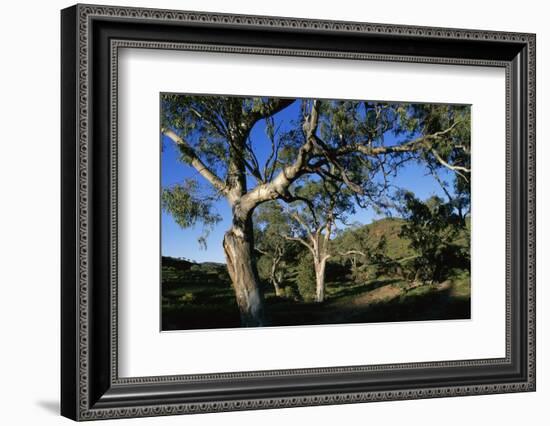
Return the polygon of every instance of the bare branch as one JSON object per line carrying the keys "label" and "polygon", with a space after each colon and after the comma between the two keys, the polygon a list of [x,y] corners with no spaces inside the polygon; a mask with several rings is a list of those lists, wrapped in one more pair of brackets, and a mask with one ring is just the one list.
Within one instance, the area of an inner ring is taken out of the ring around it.
{"label": "bare branch", "polygon": [[207,117],[191,105],[189,108],[191,112],[193,112],[199,119],[207,122],[213,126],[216,130],[220,136],[227,136],[227,129],[225,124],[223,120],[217,114],[213,114],[216,116],[214,120]]}
{"label": "bare branch", "polygon": [[303,229],[307,232],[310,239],[312,239],[312,235],[313,233],[307,224],[304,222],[300,216],[300,215],[295,212],[290,212],[290,216],[297,222],[300,224]]}
{"label": "bare branch", "polygon": [[[431,152],[440,164],[449,169],[456,172],[460,172],[471,173],[470,169],[467,168],[462,166],[452,165],[448,163],[438,154],[436,150],[432,148]],[[468,179],[462,174],[460,174],[460,175],[468,181]]]}
{"label": "bare branch", "polygon": [[324,240],[324,244],[328,244],[332,231],[332,230],[334,223],[334,218],[331,211],[331,213],[327,221],[324,228],[325,229]]}
{"label": "bare branch", "polygon": [[316,214],[315,209],[311,200],[307,198],[299,196],[295,194],[291,194],[289,191],[281,196],[281,199],[285,201],[285,202],[289,204],[299,201],[305,203],[308,208],[313,218],[314,223],[318,224],[318,219]]}
{"label": "bare branch", "polygon": [[431,174],[437,182],[446,195],[450,203],[454,203],[454,199],[449,192],[446,187],[446,184],[441,179],[434,168],[428,162],[428,168]]}
{"label": "bare branch", "polygon": [[395,145],[373,147],[369,145],[359,144],[352,144],[333,150],[333,155],[338,155],[336,156],[357,152],[370,156],[387,154],[412,152],[422,148],[427,148],[431,149],[431,145],[429,142],[440,138],[451,132],[460,121],[455,121],[453,125],[444,130],[427,135],[422,136],[409,142]]}
{"label": "bare branch", "polygon": [[299,149],[295,160],[292,164],[285,167],[273,178],[271,182],[259,185],[248,193],[243,196],[243,202],[250,203],[256,205],[260,203],[278,198],[282,198],[292,183],[299,177],[305,173],[304,167],[307,165],[308,157],[314,146],[314,136],[318,126],[319,110],[319,101],[314,99],[311,114],[306,119],[304,123],[304,129],[307,129],[306,134],[306,141]]}
{"label": "bare branch", "polygon": [[282,124],[279,124],[275,130],[274,125],[274,121],[273,116],[265,119],[269,129],[272,129],[268,131],[268,137],[271,143],[271,150],[270,154],[266,159],[263,171],[265,181],[271,181],[273,177],[273,174],[276,168],[279,152],[279,143],[277,139],[277,135]]}
{"label": "bare branch", "polygon": [[246,149],[249,154],[252,164],[248,161],[246,159],[244,155],[242,155],[242,159],[245,166],[250,173],[256,180],[259,183],[265,183],[265,179],[262,175],[260,169],[259,163],[256,155],[250,143],[249,138],[247,138],[244,144]]}
{"label": "bare branch", "polygon": [[358,255],[365,257],[368,257],[366,253],[359,250],[349,250],[345,252],[338,252],[338,255],[341,256],[348,256],[353,254]]}
{"label": "bare branch", "polygon": [[310,250],[313,254],[314,253],[314,249],[312,245],[308,244],[305,240],[299,237],[295,237],[287,235],[282,236],[287,240],[296,241],[300,243]]}
{"label": "bare branch", "polygon": [[268,252],[259,248],[256,246],[255,245],[254,249],[261,254],[265,255],[266,256],[271,257],[272,255]]}
{"label": "bare branch", "polygon": [[335,175],[329,172],[325,172],[326,174],[330,174],[332,178],[337,180],[342,181],[353,191],[359,194],[363,194],[363,188],[359,185],[353,182],[349,177],[345,169],[341,164],[338,159],[327,146],[319,137],[315,136],[314,137],[315,142],[326,159],[337,169],[340,174],[342,178],[340,179]]}
{"label": "bare branch", "polygon": [[191,146],[184,140],[176,134],[173,130],[166,128],[162,128],[161,132],[172,140],[189,159],[189,164],[192,166],[221,193],[226,194],[227,190],[227,186],[214,172],[209,169],[199,157]]}

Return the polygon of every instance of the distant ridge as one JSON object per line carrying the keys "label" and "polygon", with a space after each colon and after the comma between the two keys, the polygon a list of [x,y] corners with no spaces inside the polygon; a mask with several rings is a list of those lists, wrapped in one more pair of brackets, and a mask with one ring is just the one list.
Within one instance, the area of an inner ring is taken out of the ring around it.
{"label": "distant ridge", "polygon": [[162,256],[162,266],[168,267],[172,267],[176,269],[184,271],[190,269],[193,265],[210,266],[225,266],[225,264],[220,262],[214,262],[210,261],[202,262],[197,262],[193,260],[187,258],[181,257],[179,258],[167,256]]}

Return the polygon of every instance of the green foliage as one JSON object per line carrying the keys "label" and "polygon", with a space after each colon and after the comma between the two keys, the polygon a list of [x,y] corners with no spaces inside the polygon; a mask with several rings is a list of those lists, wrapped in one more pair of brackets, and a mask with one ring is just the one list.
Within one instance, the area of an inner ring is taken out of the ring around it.
{"label": "green foliage", "polygon": [[460,232],[464,227],[464,222],[454,209],[452,203],[445,203],[439,197],[432,197],[424,202],[417,199],[413,193],[403,193],[403,213],[407,221],[403,225],[401,235],[410,241],[410,245],[419,255],[411,260],[409,264],[415,270],[415,280],[440,282],[448,276],[452,268],[467,268],[469,261],[469,252],[455,243]]}
{"label": "green foliage", "polygon": [[293,210],[303,217],[305,222],[310,223],[312,228],[316,228],[320,225],[338,219],[345,221],[347,217],[355,212],[355,205],[352,191],[344,185],[331,179],[318,180],[304,179],[295,185],[294,191],[298,199],[307,200],[307,203],[294,203]]}
{"label": "green foliage", "polygon": [[466,270],[453,270],[452,273],[451,278],[453,282],[452,296],[456,298],[466,299],[465,300],[470,298],[470,271]]}
{"label": "green foliage", "polygon": [[289,219],[280,202],[274,201],[260,205],[256,210],[253,218],[255,227],[254,231],[255,247],[258,253],[257,267],[260,279],[268,281],[277,281],[280,286],[287,275],[288,265],[296,256],[298,249],[298,243],[287,240],[286,236],[290,235],[290,230]]}
{"label": "green foliage", "polygon": [[298,295],[296,290],[294,286],[289,284],[283,288],[283,295],[285,298],[294,300],[298,299]]}
{"label": "green foliage", "polygon": [[343,231],[333,242],[339,255],[335,260],[342,264],[349,265],[352,279],[356,282],[364,282],[380,276],[392,276],[400,274],[400,267],[397,260],[410,255],[412,252],[407,241],[399,236],[403,222],[401,219],[385,218],[368,225],[355,224]]}
{"label": "green foliage", "polygon": [[211,228],[223,219],[221,216],[213,210],[213,202],[216,197],[209,197],[199,193],[199,187],[197,182],[193,180],[186,180],[183,184],[179,184],[163,189],[161,197],[161,206],[166,212],[170,213],[178,225],[183,228],[194,227],[198,222],[202,222],[204,226],[204,232],[199,238],[199,243],[206,249],[206,238]]}
{"label": "green foliage", "polygon": [[402,225],[403,227],[404,221],[400,218],[385,218],[376,221],[366,226],[369,231],[369,238],[371,246],[376,246],[380,244],[380,240],[384,238],[384,253],[394,259],[399,259],[410,256],[414,253],[409,246],[408,241],[404,239],[400,236]]}
{"label": "green foliage", "polygon": [[260,255],[257,260],[256,265],[258,273],[260,280],[265,281],[269,281],[271,277],[271,268],[273,260],[269,256],[265,255]]}
{"label": "green foliage", "polygon": [[258,235],[256,245],[265,250],[273,250],[281,245],[282,242],[286,242],[284,236],[288,234],[290,230],[289,219],[280,203],[275,201],[265,203],[259,206],[254,213],[254,220],[256,227],[255,231]]}
{"label": "green foliage", "polygon": [[[222,96],[198,96],[164,93],[161,97],[161,128],[169,128],[185,140],[188,146],[178,146],[181,152],[181,160],[186,163],[190,163],[190,150],[223,180],[227,179],[231,159],[238,158],[253,163],[256,159],[253,148],[244,142],[251,128],[257,120],[263,117],[270,118],[277,98],[258,97]],[[239,173],[246,173],[251,171],[240,168]],[[274,165],[275,159],[273,155],[270,167]]]}
{"label": "green foliage", "polygon": [[296,269],[296,282],[300,295],[304,301],[312,301],[315,299],[316,287],[316,279],[313,267],[313,257],[308,253],[301,256]]}

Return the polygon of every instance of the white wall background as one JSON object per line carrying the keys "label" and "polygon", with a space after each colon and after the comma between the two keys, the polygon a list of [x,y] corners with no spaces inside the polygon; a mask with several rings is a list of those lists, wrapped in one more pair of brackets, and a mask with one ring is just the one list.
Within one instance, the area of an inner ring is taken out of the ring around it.
{"label": "white wall background", "polygon": [[[53,0],[48,2],[28,1],[3,3],[0,45],[0,188],[2,200],[0,207],[0,393],[2,423],[7,425],[28,424],[54,425],[70,423],[58,415],[59,396],[59,175],[59,10],[73,3],[65,1]],[[264,2],[249,0],[148,0],[103,0],[102,4],[109,4],[360,21],[532,32],[537,33],[538,179],[538,389],[536,393],[348,405],[146,419],[118,420],[119,424],[168,424],[209,425],[221,424],[264,425],[296,424],[315,421],[318,426],[358,421],[373,424],[441,425],[465,425],[488,421],[498,425],[545,424],[549,416],[547,407],[550,400],[550,293],[545,285],[550,277],[550,229],[549,224],[550,205],[545,189],[550,183],[550,170],[543,161],[550,156],[549,137],[544,118],[550,115],[548,84],[550,73],[550,34],[544,2],[535,0],[513,1],[506,0],[496,1],[463,0],[459,2],[393,0],[389,2],[375,2],[303,0],[283,0]]]}

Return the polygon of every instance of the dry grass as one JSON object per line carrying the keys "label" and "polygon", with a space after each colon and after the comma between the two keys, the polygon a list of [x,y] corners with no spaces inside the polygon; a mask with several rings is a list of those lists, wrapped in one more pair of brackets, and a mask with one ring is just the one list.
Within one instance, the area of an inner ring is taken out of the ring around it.
{"label": "dry grass", "polygon": [[352,305],[362,306],[367,305],[374,303],[388,302],[397,298],[401,296],[404,292],[398,285],[390,284],[385,286],[377,288],[369,292],[363,294],[351,300]]}

